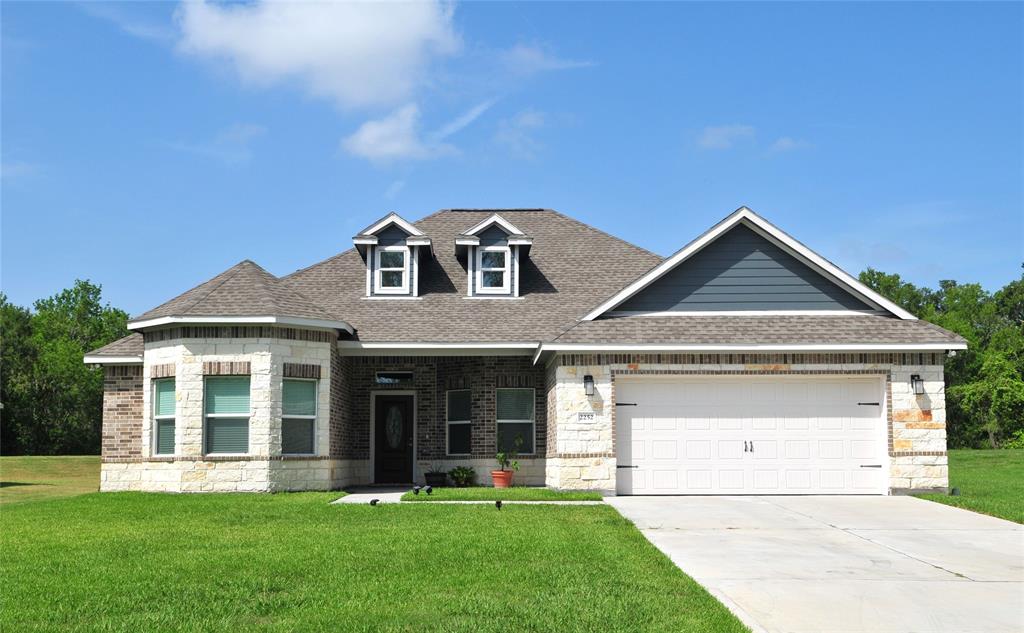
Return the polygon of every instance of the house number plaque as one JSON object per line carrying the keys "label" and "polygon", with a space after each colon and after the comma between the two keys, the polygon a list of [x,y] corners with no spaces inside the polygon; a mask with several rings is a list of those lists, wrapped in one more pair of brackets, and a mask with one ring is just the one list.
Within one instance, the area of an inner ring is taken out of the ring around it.
{"label": "house number plaque", "polygon": [[578,412],[578,423],[593,423],[595,420],[595,412]]}

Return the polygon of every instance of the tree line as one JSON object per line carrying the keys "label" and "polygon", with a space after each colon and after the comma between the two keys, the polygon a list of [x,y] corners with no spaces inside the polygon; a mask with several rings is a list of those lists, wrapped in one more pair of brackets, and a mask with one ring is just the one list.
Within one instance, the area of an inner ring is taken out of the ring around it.
{"label": "tree line", "polygon": [[[0,454],[9,455],[99,454],[101,440],[103,371],[83,364],[84,353],[127,335],[127,313],[102,302],[100,286],[78,279],[73,287],[34,303],[32,309],[14,305],[0,292]],[[919,317],[963,336],[970,347],[945,361],[947,428],[950,448],[1024,446],[1024,275],[992,294],[976,284],[941,281],[937,290],[915,286],[896,275],[869,269],[859,274],[862,282]]]}

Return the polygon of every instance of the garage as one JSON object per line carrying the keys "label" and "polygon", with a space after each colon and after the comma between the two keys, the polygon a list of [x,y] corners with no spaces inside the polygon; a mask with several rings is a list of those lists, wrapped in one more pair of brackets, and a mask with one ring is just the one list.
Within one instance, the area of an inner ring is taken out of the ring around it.
{"label": "garage", "polygon": [[873,375],[789,375],[783,376],[717,375],[709,376],[622,376],[616,379],[616,487],[619,495],[704,495],[887,494],[888,487],[887,431],[885,417],[884,377]]}

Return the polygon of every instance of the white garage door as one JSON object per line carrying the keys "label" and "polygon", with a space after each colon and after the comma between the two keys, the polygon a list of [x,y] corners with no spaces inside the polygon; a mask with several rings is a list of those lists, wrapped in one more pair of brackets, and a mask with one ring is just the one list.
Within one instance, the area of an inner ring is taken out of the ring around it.
{"label": "white garage door", "polygon": [[624,377],[616,380],[617,486],[618,494],[885,494],[888,482],[883,383],[879,377],[815,376],[762,377],[758,376],[708,376],[651,380]]}

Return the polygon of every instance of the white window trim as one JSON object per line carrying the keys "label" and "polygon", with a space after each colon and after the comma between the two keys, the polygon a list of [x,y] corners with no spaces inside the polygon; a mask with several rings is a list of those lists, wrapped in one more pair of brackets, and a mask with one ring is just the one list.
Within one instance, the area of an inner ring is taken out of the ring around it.
{"label": "white window trim", "polygon": [[[495,396],[495,409],[496,425],[508,423],[516,423],[520,424],[529,423],[532,425],[532,439],[533,451],[528,453],[519,453],[520,456],[535,456],[537,447],[536,438],[536,388],[527,388],[517,387],[515,388],[497,388]],[[532,395],[531,401],[532,405],[532,419],[526,420],[509,419],[503,420],[497,418],[497,393],[503,391],[516,391],[518,390],[527,390],[531,391]],[[496,427],[496,441],[498,435]]]}
{"label": "white window trim", "polygon": [[[400,245],[392,245],[390,246],[379,246],[374,249],[375,267],[375,294],[409,294],[410,282],[410,250],[408,246]],[[382,269],[381,264],[381,253],[386,252],[403,252],[403,268],[388,268]],[[403,273],[402,284],[400,287],[383,287],[382,282],[382,272],[393,272],[399,270]]]}
{"label": "white window trim", "polygon": [[[152,420],[153,420],[151,437],[152,447],[152,455],[155,457],[167,457],[177,455],[177,437],[178,433],[177,420],[177,403],[175,403],[175,413],[168,415],[156,415],[157,399],[157,383],[163,381],[175,381],[175,397],[177,393],[175,377],[167,377],[165,378],[156,378],[151,380],[151,402]],[[158,426],[158,422],[172,419],[175,423],[174,436],[174,450],[170,453],[158,453],[158,446],[159,435]]]}
{"label": "white window trim", "polygon": [[[511,249],[507,246],[483,246],[477,248],[476,259],[476,292],[479,294],[497,294],[506,295],[510,294],[511,286],[511,274],[512,270],[511,261]],[[500,252],[504,253],[504,267],[500,268],[484,268],[482,262],[484,252]],[[483,272],[495,272],[497,271],[503,272],[503,285],[500,287],[483,287]]]}
{"label": "white window trim", "polygon": [[449,398],[451,393],[461,391],[465,391],[470,393],[472,399],[472,389],[454,389],[445,391],[445,421],[446,425],[445,432],[445,452],[446,456],[468,456],[472,454],[471,450],[466,453],[452,453],[450,449],[449,440],[450,435],[448,427],[451,425],[472,425],[472,420],[448,420],[449,404]]}
{"label": "white window trim", "polygon": [[[227,457],[250,456],[252,443],[251,433],[252,429],[251,424],[251,420],[253,415],[252,402],[252,395],[251,376],[249,376],[250,380],[250,408],[247,414],[235,413],[208,413],[205,411],[207,396],[206,389],[207,379],[219,377],[219,376],[212,375],[203,377],[203,424],[202,443],[201,447],[203,456]],[[213,418],[244,418],[245,418],[249,427],[248,450],[243,453],[213,453],[207,452],[206,438],[207,436],[207,420]]]}
{"label": "white window trim", "polygon": [[[297,378],[288,377],[282,379],[282,404],[281,427],[282,440],[281,455],[292,456],[302,456],[317,455],[317,446],[319,406],[319,379]],[[283,394],[285,381],[308,382],[314,383],[314,413],[311,415],[289,415],[284,413],[283,406]],[[283,449],[283,423],[285,419],[300,419],[313,421],[313,442],[312,451],[307,453],[285,453]]]}

